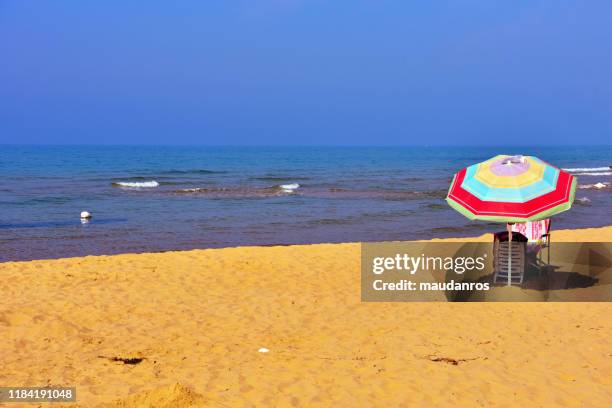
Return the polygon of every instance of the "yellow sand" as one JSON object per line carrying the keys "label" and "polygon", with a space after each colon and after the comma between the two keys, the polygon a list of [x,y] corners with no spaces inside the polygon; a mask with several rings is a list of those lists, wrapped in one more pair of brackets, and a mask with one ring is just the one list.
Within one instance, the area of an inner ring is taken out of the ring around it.
{"label": "yellow sand", "polygon": [[[149,254],[92,257],[0,264],[0,385],[76,385],[79,407],[132,407],[273,407],[404,407],[612,407],[612,305],[608,303],[360,303],[359,244],[325,244],[281,247],[251,247]],[[612,227],[554,232],[554,241],[612,241]],[[108,360],[113,357],[145,359],[134,366]],[[269,348],[269,353],[258,353],[261,347]]]}

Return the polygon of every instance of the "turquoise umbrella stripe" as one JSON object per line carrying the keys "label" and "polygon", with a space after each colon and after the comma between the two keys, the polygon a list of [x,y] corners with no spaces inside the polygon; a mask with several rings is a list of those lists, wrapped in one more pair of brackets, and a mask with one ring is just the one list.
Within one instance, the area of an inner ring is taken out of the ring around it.
{"label": "turquoise umbrella stripe", "polygon": [[466,175],[461,187],[480,199],[484,201],[505,202],[525,202],[555,190],[559,173],[559,169],[546,165],[542,179],[527,186],[518,189],[512,188],[493,188],[483,183],[474,177],[478,166],[471,166],[467,168]]}

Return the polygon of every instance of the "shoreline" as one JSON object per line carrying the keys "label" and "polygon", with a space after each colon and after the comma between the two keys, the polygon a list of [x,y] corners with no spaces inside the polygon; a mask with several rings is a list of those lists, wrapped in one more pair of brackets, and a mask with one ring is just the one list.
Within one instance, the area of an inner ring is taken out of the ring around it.
{"label": "shoreline", "polygon": [[[320,243],[298,244],[290,244],[252,245],[221,247],[185,249],[150,252],[130,252],[113,254],[91,255],[68,257],[25,260],[7,261],[0,262],[0,266],[13,263],[46,262],[75,259],[105,258],[129,255],[141,255],[185,253],[197,251],[217,251],[262,248],[309,247],[323,245],[359,245],[363,242],[322,242]],[[602,226],[589,228],[552,230],[552,242],[612,242],[612,226]],[[488,232],[479,236],[463,237],[455,237],[437,238],[413,240],[391,241],[368,241],[369,243],[412,242],[493,242],[493,233]]]}
{"label": "shoreline", "polygon": [[[246,247],[84,257],[0,263],[0,331],[4,339],[0,344],[0,383],[18,386],[77,386],[77,403],[70,407],[110,407],[295,406],[490,406],[576,406],[605,407],[609,406],[612,366],[609,343],[612,330],[611,303],[363,303],[360,299],[360,243],[257,247]],[[612,241],[612,226],[581,230],[553,230],[552,241]],[[469,239],[484,242],[492,238],[487,234]]]}

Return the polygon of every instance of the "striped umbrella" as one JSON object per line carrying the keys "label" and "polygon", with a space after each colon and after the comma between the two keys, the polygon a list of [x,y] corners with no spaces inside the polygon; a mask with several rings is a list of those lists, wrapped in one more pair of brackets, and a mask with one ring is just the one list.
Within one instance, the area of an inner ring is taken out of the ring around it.
{"label": "striped umbrella", "polygon": [[[518,156],[498,155],[484,162],[473,165],[459,171],[453,178],[447,198],[449,205],[467,217],[473,219],[511,223],[541,220],[570,208],[574,199],[576,187],[576,179],[571,175],[535,157],[529,156]],[[511,253],[508,259],[508,285],[511,285]],[[508,224],[509,241],[512,241],[512,230]],[[513,248],[509,244],[509,251]]]}
{"label": "striped umbrella", "polygon": [[486,161],[468,167],[455,174],[446,199],[449,205],[470,219],[505,222],[522,222],[540,220],[569,209],[573,203],[576,187],[576,179],[571,175],[533,156],[518,156],[498,155]]}

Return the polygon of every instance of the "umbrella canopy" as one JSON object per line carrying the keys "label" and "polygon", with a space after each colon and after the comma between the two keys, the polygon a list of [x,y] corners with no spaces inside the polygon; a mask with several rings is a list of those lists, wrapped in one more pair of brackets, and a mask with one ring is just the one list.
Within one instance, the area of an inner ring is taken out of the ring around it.
{"label": "umbrella canopy", "polygon": [[570,208],[574,199],[576,187],[576,179],[571,175],[533,156],[520,156],[498,155],[486,161],[465,168],[455,174],[446,199],[450,206],[470,219],[505,222],[523,222],[544,219]]}

